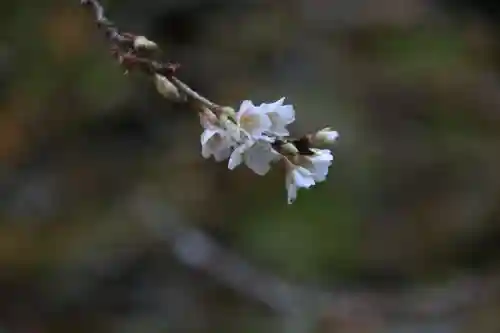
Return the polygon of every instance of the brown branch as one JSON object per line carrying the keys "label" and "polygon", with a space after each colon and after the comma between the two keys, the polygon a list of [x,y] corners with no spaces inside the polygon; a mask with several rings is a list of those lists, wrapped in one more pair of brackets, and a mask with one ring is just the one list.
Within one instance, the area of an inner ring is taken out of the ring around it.
{"label": "brown branch", "polygon": [[[106,17],[104,9],[99,0],[80,0],[81,4],[93,8],[94,19],[98,27],[103,30],[107,39],[110,44],[110,49],[112,53],[126,72],[137,70],[151,76],[160,75],[168,79],[181,95],[181,100],[188,102],[194,102],[198,104],[198,111],[202,112],[207,109],[219,115],[222,111],[224,107],[216,103],[201,95],[174,75],[179,68],[179,64],[167,62],[166,63],[152,59],[153,52],[144,52],[145,50],[138,49],[135,44],[138,38],[145,38],[131,33],[123,32],[110,20]],[[312,147],[311,135],[304,135],[298,138],[289,137],[285,139],[276,140],[273,146],[280,153],[286,153],[283,149],[284,144],[289,143],[295,146],[299,155],[311,155],[311,145]],[[157,49],[156,42],[147,41],[154,44]]]}
{"label": "brown branch", "polygon": [[[382,317],[396,317],[426,319],[434,320],[438,318],[466,312],[471,305],[488,301],[500,292],[500,285],[497,273],[493,272],[482,277],[461,280],[450,286],[437,288],[425,288],[389,295],[365,292],[358,293],[337,291],[328,291],[292,284],[255,268],[244,260],[219,245],[207,235],[196,229],[188,227],[171,219],[164,220],[163,216],[169,216],[168,212],[164,212],[165,205],[157,200],[145,198],[131,201],[140,202],[140,208],[134,207],[133,214],[152,229],[153,233],[172,246],[179,261],[187,265],[205,272],[246,296],[264,303],[277,312],[286,316],[294,316],[299,312],[307,312],[312,308],[321,313],[328,311],[343,313],[355,312],[359,304]],[[113,22],[106,18],[103,7],[98,0],[81,0],[81,4],[93,8],[96,25],[104,32],[113,53],[126,70],[138,70],[148,75],[160,75],[165,77],[186,97],[213,111],[217,111],[222,107],[200,95],[174,75],[179,66],[172,63],[165,63],[152,59],[152,54],[144,55],[135,48],[134,43],[139,36],[133,34],[121,32]],[[274,143],[277,149],[291,142],[302,155],[310,154],[311,138],[309,134],[297,139],[289,138]]]}
{"label": "brown branch", "polygon": [[166,63],[152,59],[152,52],[147,55],[141,55],[139,50],[134,45],[137,38],[142,37],[131,33],[121,32],[117,26],[105,16],[105,12],[103,7],[98,0],[81,0],[81,4],[92,8],[94,15],[94,19],[99,29],[103,30],[108,41],[112,52],[126,71],[138,70],[148,75],[153,75],[157,74],[165,77],[174,85],[177,90],[189,100],[194,101],[207,108],[215,112],[219,110],[221,106],[211,101],[205,97],[199,94],[178,78],[174,76],[179,66],[178,64],[168,62]]}

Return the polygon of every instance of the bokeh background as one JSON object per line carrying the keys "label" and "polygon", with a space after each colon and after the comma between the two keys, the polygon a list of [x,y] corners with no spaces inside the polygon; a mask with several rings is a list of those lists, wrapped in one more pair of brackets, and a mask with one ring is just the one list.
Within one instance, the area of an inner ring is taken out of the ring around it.
{"label": "bokeh background", "polygon": [[79,5],[79,1],[19,0],[0,4],[0,333],[105,332],[136,333],[177,332],[500,333],[500,41],[500,2],[483,0],[147,0],[103,1],[109,15],[123,30],[145,35],[162,46],[164,59],[182,63],[181,79],[219,103],[237,106],[241,100],[270,101],[285,96],[297,109],[297,121],[292,130],[297,135],[329,125],[341,133],[329,179],[310,191],[301,191],[295,205],[287,206],[282,169],[260,178],[243,167],[229,173],[225,165],[200,157],[199,137],[201,130],[196,116],[180,105],[173,105],[157,94],[150,79],[134,72],[125,77],[113,59],[89,12]]}

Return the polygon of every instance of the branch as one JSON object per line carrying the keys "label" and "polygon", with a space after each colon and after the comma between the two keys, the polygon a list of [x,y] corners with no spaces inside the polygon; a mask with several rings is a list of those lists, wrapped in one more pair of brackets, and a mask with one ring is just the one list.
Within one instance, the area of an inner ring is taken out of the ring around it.
{"label": "branch", "polygon": [[[110,50],[127,72],[131,70],[139,70],[144,73],[151,76],[160,75],[168,79],[183,96],[192,101],[196,102],[212,111],[217,113],[221,107],[195,91],[173,74],[179,69],[179,64],[167,62],[167,63],[151,59],[153,51],[158,49],[157,44],[142,37],[131,33],[121,32],[115,24],[105,16],[105,12],[103,7],[98,0],[81,0],[81,4],[92,8],[94,13],[95,21],[99,29],[103,30],[107,39],[110,44]],[[140,55],[141,53],[149,55],[148,56]]]}
{"label": "branch", "polygon": [[[176,63],[158,61],[145,56],[139,56],[138,52],[146,50],[137,47],[137,40],[143,40],[151,45],[154,50],[158,49],[157,44],[144,38],[145,37],[126,32],[121,32],[115,24],[105,16],[105,12],[103,7],[98,0],[81,0],[81,4],[92,8],[94,13],[95,21],[99,29],[103,30],[110,44],[111,53],[116,57],[127,72],[131,70],[139,70],[144,73],[151,76],[157,74],[164,77],[182,94],[189,99],[198,103],[202,106],[217,114],[221,112],[222,106],[212,101],[198,93],[174,75],[180,66]],[[288,137],[287,139],[282,138],[273,145],[275,149],[283,151],[283,145],[287,143],[293,144],[301,155],[311,155],[312,134],[308,134],[297,138]]]}
{"label": "branch", "polygon": [[195,107],[200,115],[200,121],[204,130],[201,136],[202,156],[206,158],[213,156],[216,161],[229,159],[228,166],[230,170],[243,163],[256,173],[262,176],[269,171],[271,163],[279,161],[285,164],[288,204],[295,202],[298,188],[309,188],[319,182],[324,181],[334,157],[328,149],[315,149],[314,146],[331,144],[337,140],[338,133],[327,127],[313,133],[297,138],[290,137],[286,126],[295,121],[295,111],[292,105],[283,105],[284,97],[273,103],[263,103],[257,106],[248,100],[241,103],[240,109],[237,113],[232,107],[218,105],[198,93],[174,75],[178,68],[178,64],[161,62],[154,58],[158,47],[156,43],[143,36],[121,31],[116,25],[105,16],[103,7],[98,0],[81,0],[81,4],[92,8],[96,24],[105,33],[112,53],[118,60],[121,66],[125,68],[125,73],[131,70],[138,70],[153,77],[158,92],[166,98],[178,102],[186,102]]}

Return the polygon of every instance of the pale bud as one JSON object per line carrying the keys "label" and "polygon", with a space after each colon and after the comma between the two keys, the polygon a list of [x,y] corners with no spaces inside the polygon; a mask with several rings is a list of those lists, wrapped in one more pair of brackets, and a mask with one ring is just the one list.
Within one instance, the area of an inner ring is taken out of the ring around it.
{"label": "pale bud", "polygon": [[231,118],[235,118],[236,117],[236,113],[234,109],[234,108],[227,106],[222,106],[224,107],[220,107],[219,109],[221,113],[222,114],[227,116]]}
{"label": "pale bud", "polygon": [[155,74],[155,85],[159,93],[163,96],[168,99],[177,101],[181,99],[181,96],[178,90],[170,80],[163,76],[158,74]]}
{"label": "pale bud", "polygon": [[293,155],[297,155],[299,152],[295,145],[289,142],[288,142],[281,145],[280,146],[280,150],[284,152],[285,154],[295,156]]}
{"label": "pale bud", "polygon": [[219,120],[215,114],[211,111],[209,109],[201,107],[203,108],[198,112],[201,126],[206,129],[213,129],[213,127],[218,125]]}
{"label": "pale bud", "polygon": [[144,36],[138,36],[136,37],[135,37],[133,45],[136,50],[142,49],[151,50],[156,50],[158,47],[156,43],[148,39]]}
{"label": "pale bud", "polygon": [[326,127],[315,134],[313,135],[312,139],[314,143],[323,144],[330,144],[334,143],[337,139],[339,135],[337,131],[330,130],[332,129],[328,127]]}
{"label": "pale bud", "polygon": [[205,107],[202,107],[202,111],[200,113],[200,117],[201,117],[205,120],[211,124],[217,124],[219,120],[215,114],[209,109]]}
{"label": "pale bud", "polygon": [[226,113],[221,113],[218,118],[220,121],[220,122],[225,124],[225,122],[226,124],[229,120],[230,122],[229,117]]}

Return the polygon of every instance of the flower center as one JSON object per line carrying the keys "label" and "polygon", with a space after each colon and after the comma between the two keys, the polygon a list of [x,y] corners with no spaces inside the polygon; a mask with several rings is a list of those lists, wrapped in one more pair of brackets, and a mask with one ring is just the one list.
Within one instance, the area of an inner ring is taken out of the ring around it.
{"label": "flower center", "polygon": [[253,129],[258,128],[260,124],[260,120],[258,116],[254,115],[243,115],[240,119],[240,126],[246,130],[249,131]]}

